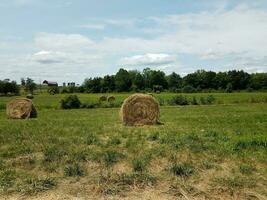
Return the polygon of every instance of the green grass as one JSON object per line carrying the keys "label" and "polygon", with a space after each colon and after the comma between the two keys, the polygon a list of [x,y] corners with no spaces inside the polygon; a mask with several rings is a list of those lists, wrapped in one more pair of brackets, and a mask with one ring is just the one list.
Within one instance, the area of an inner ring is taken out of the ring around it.
{"label": "green grass", "polygon": [[[238,104],[243,103],[241,104],[248,103],[267,103],[267,93],[257,92],[249,93],[242,92],[238,93],[197,93],[191,94],[169,93],[153,94],[158,101],[163,105],[168,105],[170,100],[175,96],[183,95],[189,99],[187,100],[193,100],[193,96],[199,100],[203,97],[207,97],[211,95],[215,97],[215,104]],[[60,101],[65,97],[70,95],[67,94],[50,95],[46,93],[42,93],[34,96],[33,100],[38,110],[49,109],[60,109]],[[99,102],[99,98],[104,95],[109,96],[114,96],[116,100],[112,103],[117,107],[122,103],[124,99],[131,95],[128,93],[114,93],[112,94],[75,94],[78,96],[82,103],[88,104],[92,105]],[[5,104],[12,99],[18,97],[0,97],[0,110],[5,108]],[[109,103],[102,103],[102,107],[109,107]]]}
{"label": "green grass", "polygon": [[[0,110],[0,195],[20,194],[33,195],[47,190],[51,192],[67,187],[68,189],[80,186],[79,195],[86,197],[86,191],[96,195],[97,197],[109,195],[115,196],[130,195],[134,190],[144,191],[148,186],[156,191],[161,191],[171,199],[174,199],[182,187],[184,191],[202,198],[206,195],[212,198],[219,192],[229,199],[239,194],[241,199],[246,195],[244,191],[248,190],[262,196],[267,196],[267,105],[264,101],[267,93],[235,93],[231,94],[214,94],[217,103],[213,105],[165,106],[161,106],[161,120],[165,125],[146,127],[123,127],[119,117],[119,108],[109,108],[66,110],[56,109],[61,96],[36,95],[34,100],[39,112],[37,119],[25,120],[7,120],[4,109]],[[80,95],[82,102],[97,101],[98,95]],[[122,101],[128,94],[115,94],[117,101]],[[168,99],[175,94],[158,94],[157,97]],[[4,104],[9,98],[0,98],[0,104]],[[189,94],[189,96],[199,96],[208,94]],[[252,97],[259,103],[251,102]],[[202,192],[198,191],[201,183]],[[76,185],[72,185],[74,181]]]}

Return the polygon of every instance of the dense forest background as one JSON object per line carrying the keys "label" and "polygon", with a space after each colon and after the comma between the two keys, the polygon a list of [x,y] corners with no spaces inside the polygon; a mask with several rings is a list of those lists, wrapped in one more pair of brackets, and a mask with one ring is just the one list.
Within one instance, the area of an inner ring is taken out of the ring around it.
{"label": "dense forest background", "polygon": [[[225,72],[218,72],[199,70],[182,77],[178,74],[174,72],[167,76],[163,71],[146,68],[141,72],[136,70],[126,70],[122,68],[114,75],[107,75],[103,77],[87,78],[82,85],[78,86],[55,87],[49,88],[50,93],[72,93],[76,92],[85,93],[95,93],[118,92],[128,92],[133,91],[140,92],[144,91],[149,92],[162,92],[162,91],[191,93],[196,92],[209,92],[214,91],[229,92],[243,90],[267,90],[267,73],[256,73],[250,74],[241,70],[233,70]],[[37,84],[32,79],[28,78],[26,80],[21,78],[21,84],[18,85],[15,81],[3,80],[5,81],[0,81],[0,94],[5,95],[9,93],[19,94],[22,87],[31,94],[37,88]]]}

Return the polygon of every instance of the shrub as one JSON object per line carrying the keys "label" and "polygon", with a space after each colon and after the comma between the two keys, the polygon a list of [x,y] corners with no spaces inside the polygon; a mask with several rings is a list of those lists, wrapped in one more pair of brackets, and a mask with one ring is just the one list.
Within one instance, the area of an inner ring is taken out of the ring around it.
{"label": "shrub", "polygon": [[74,108],[76,109],[81,107],[81,103],[79,99],[76,95],[71,95],[67,97],[66,98],[61,100],[61,108],[64,109],[74,109]]}
{"label": "shrub", "polygon": [[60,93],[59,92],[59,87],[57,86],[51,86],[53,87],[49,87],[48,92],[48,93],[52,95]]}
{"label": "shrub", "polygon": [[186,97],[185,97],[181,95],[177,95],[179,96],[175,96],[170,100],[170,104],[173,105],[188,105],[189,103]]}
{"label": "shrub", "polygon": [[196,98],[197,97],[193,97],[191,103],[193,105],[198,105],[199,104]]}
{"label": "shrub", "polygon": [[208,97],[207,95],[206,102],[208,104],[213,104],[215,101],[215,97],[213,95],[209,95]]}
{"label": "shrub", "polygon": [[200,97],[200,104],[205,105],[207,104],[206,98],[202,97]]}
{"label": "shrub", "polygon": [[189,85],[188,85],[182,88],[182,90],[183,93],[192,93],[196,92],[196,89],[193,87]]}

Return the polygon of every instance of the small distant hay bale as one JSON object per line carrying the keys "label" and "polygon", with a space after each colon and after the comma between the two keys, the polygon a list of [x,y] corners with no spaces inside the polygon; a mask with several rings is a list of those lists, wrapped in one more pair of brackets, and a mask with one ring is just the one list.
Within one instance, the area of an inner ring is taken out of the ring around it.
{"label": "small distant hay bale", "polygon": [[110,103],[115,101],[115,97],[113,96],[109,96],[107,100],[109,103],[110,101]]}
{"label": "small distant hay bale", "polygon": [[21,119],[36,118],[37,116],[37,111],[34,106],[31,100],[26,98],[22,98],[18,99],[15,99],[8,103],[6,107],[6,111],[8,118],[13,119]]}
{"label": "small distant hay bale", "polygon": [[33,99],[35,97],[31,94],[29,94],[25,97],[28,99]]}
{"label": "small distant hay bale", "polygon": [[159,104],[156,100],[155,98],[150,95],[142,94],[135,94],[133,95],[132,95],[126,99],[125,99],[120,112],[122,120],[124,124],[130,126],[134,126],[151,125],[160,124],[159,120],[160,112],[160,108]]}
{"label": "small distant hay bale", "polygon": [[99,100],[100,102],[107,101],[107,96],[104,96],[104,95],[100,97]]}

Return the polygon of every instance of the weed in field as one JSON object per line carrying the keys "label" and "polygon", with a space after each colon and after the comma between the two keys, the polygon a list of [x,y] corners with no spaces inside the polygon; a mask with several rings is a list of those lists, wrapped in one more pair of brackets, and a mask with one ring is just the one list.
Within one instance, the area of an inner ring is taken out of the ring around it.
{"label": "weed in field", "polygon": [[107,146],[111,146],[109,145],[113,146],[120,145],[122,141],[121,140],[119,137],[113,137],[109,139],[107,143]]}
{"label": "weed in field", "polygon": [[227,177],[215,177],[213,180],[213,181],[215,184],[219,184],[222,188],[222,189],[231,191],[231,192],[235,191],[239,189],[247,188],[251,188],[256,186],[256,180],[251,178],[235,175]]}
{"label": "weed in field", "polygon": [[81,166],[81,165],[77,163],[72,163],[74,164],[69,164],[65,166],[64,171],[65,176],[75,177],[76,176],[83,176],[87,173],[86,172],[85,168]]}
{"label": "weed in field", "polygon": [[0,160],[0,171],[5,169],[5,161],[1,159]]}
{"label": "weed in field", "polygon": [[239,166],[239,170],[242,174],[249,175],[256,171],[256,169],[253,165],[249,164],[244,164],[246,163],[242,164]]}
{"label": "weed in field", "polygon": [[214,168],[214,163],[209,160],[203,160],[201,163],[202,168],[206,170],[208,170]]}
{"label": "weed in field", "polygon": [[263,149],[267,149],[267,140],[263,139],[265,138],[260,139],[262,138],[250,138],[248,139],[240,140],[235,143],[234,146],[234,151],[239,151],[247,149],[257,149],[261,148]]}
{"label": "weed in field", "polygon": [[149,164],[150,159],[147,157],[143,156],[143,157],[136,158],[132,160],[132,163],[133,171],[137,173],[142,173],[146,171],[147,169],[147,167]]}
{"label": "weed in field", "polygon": [[0,173],[0,191],[5,191],[9,189],[15,184],[16,176],[16,172],[13,170],[5,170],[1,172]]}
{"label": "weed in field", "polygon": [[152,132],[152,133],[148,135],[147,139],[151,141],[154,141],[159,140],[159,132]]}
{"label": "weed in field", "polygon": [[111,167],[116,163],[123,157],[125,156],[121,153],[117,151],[113,150],[107,150],[103,152],[102,157],[103,155],[103,160],[106,167]]}
{"label": "weed in field", "polygon": [[44,161],[47,162],[59,161],[64,157],[62,156],[66,155],[66,152],[58,147],[54,146],[49,146],[45,148],[44,153]]}
{"label": "weed in field", "polygon": [[193,174],[194,173],[194,169],[192,165],[188,163],[174,163],[170,168],[170,170],[174,175],[179,176],[189,176]]}
{"label": "weed in field", "polygon": [[124,173],[119,175],[118,176],[118,180],[121,184],[130,185],[135,185],[139,187],[143,187],[147,185],[154,185],[156,182],[156,178],[153,176],[149,174],[145,173],[134,173],[128,174]]}
{"label": "weed in field", "polygon": [[86,141],[87,145],[95,145],[99,144],[100,141],[98,136],[94,133],[89,133],[87,136]]}
{"label": "weed in field", "polygon": [[70,160],[73,161],[83,162],[87,161],[88,152],[84,150],[75,150],[70,156]]}
{"label": "weed in field", "polygon": [[24,181],[24,183],[19,189],[22,193],[29,194],[34,194],[36,193],[45,191],[55,187],[57,184],[56,180],[55,178],[47,177],[45,178],[29,178]]}

